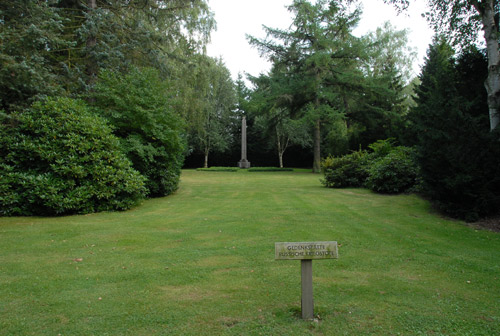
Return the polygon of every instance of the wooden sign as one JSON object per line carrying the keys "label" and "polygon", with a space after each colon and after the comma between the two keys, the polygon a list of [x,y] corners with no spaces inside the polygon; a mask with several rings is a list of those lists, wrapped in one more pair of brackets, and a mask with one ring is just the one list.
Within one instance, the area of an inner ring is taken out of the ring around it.
{"label": "wooden sign", "polygon": [[322,241],[318,242],[275,242],[275,260],[302,260],[325,259],[334,259],[338,258],[338,249],[336,241]]}
{"label": "wooden sign", "polygon": [[301,301],[302,319],[312,319],[314,315],[313,288],[312,281],[312,259],[334,259],[338,258],[338,247],[336,241],[322,241],[318,242],[275,242],[275,260],[301,260],[301,293],[302,291]]}

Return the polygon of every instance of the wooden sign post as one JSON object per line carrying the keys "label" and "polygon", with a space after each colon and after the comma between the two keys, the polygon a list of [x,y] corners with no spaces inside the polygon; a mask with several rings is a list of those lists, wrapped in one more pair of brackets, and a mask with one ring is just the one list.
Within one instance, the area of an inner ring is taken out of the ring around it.
{"label": "wooden sign post", "polygon": [[275,242],[275,260],[301,260],[301,303],[302,319],[312,319],[314,315],[313,288],[312,281],[312,259],[334,259],[338,258],[338,249],[336,241],[323,241],[319,242]]}

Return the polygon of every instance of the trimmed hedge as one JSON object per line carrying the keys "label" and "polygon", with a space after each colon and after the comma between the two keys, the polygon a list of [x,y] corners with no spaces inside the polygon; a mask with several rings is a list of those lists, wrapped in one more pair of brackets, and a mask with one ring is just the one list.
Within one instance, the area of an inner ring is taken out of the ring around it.
{"label": "trimmed hedge", "polygon": [[61,98],[35,103],[32,107],[22,112],[9,115],[0,113],[0,215],[56,215],[128,209],[139,202],[145,196],[144,178],[131,167],[131,163],[122,152],[119,141],[113,134],[105,120],[90,112],[83,101]]}
{"label": "trimmed hedge", "polygon": [[198,168],[195,170],[200,171],[222,172],[237,172],[241,170],[245,170],[249,172],[288,172],[293,171],[293,168],[289,168],[267,167],[255,167],[246,169],[242,169],[235,167],[212,167],[208,168]]}
{"label": "trimmed hedge", "polygon": [[209,168],[198,168],[195,170],[200,171],[219,172],[237,172],[241,169],[240,168],[232,167],[211,167]]}
{"label": "trimmed hedge", "polygon": [[255,167],[247,169],[250,172],[288,172],[293,171],[293,168],[287,168],[269,167]]}

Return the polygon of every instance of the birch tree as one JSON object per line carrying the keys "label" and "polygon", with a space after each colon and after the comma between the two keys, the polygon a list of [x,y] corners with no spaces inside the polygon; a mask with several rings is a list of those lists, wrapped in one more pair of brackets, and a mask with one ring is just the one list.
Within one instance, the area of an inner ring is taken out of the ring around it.
{"label": "birch tree", "polygon": [[192,145],[199,151],[203,153],[204,159],[203,167],[207,168],[209,161],[209,154],[214,151],[222,152],[228,148],[232,138],[230,125],[237,101],[235,87],[228,69],[226,68],[221,59],[217,60],[206,56],[199,56],[200,60],[195,78],[196,82],[195,87],[199,102],[197,105],[199,109],[195,115],[194,119],[190,120],[191,124],[191,133]]}

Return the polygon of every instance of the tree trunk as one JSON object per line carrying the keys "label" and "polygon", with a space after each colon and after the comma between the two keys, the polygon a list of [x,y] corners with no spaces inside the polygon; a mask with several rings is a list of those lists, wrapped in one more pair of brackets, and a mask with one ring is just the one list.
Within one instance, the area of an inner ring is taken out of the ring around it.
{"label": "tree trunk", "polygon": [[321,124],[320,119],[317,119],[315,124],[314,131],[314,147],[313,152],[314,150],[313,169],[313,173],[320,173],[321,171],[321,156],[320,145],[321,139],[320,128]]}
{"label": "tree trunk", "polygon": [[476,0],[474,3],[476,10],[480,13],[483,25],[484,35],[487,47],[488,65],[488,76],[485,82],[485,86],[487,91],[490,122],[490,130],[494,130],[500,122],[500,116],[499,112],[500,104],[500,59],[498,37],[498,28],[495,22],[495,13],[494,6],[495,0],[487,0],[483,2],[482,7]]}
{"label": "tree trunk", "polygon": [[[87,85],[91,85],[95,83],[97,76],[98,68],[97,63],[92,55],[93,50],[97,43],[97,38],[92,32],[88,37],[86,43],[87,50],[88,54],[87,55],[87,59],[86,72],[88,77],[87,80]],[[88,0],[87,3],[89,10],[89,14],[97,8],[96,0]]]}
{"label": "tree trunk", "polygon": [[204,157],[204,168],[208,168],[208,160],[209,152],[206,148],[205,150]]}
{"label": "tree trunk", "polygon": [[[313,173],[321,173],[321,148],[320,150],[321,138],[320,130],[321,124],[321,116],[317,114],[317,119],[315,123],[314,129],[313,142]],[[320,112],[318,111],[320,104],[319,94],[320,90],[321,82],[320,70],[316,68],[316,90],[315,107],[316,113]]]}
{"label": "tree trunk", "polygon": [[279,160],[279,164],[280,168],[283,168],[283,156],[284,150],[282,149],[281,138],[281,134],[280,134],[278,126],[276,124],[275,130],[276,128],[277,145]]}

